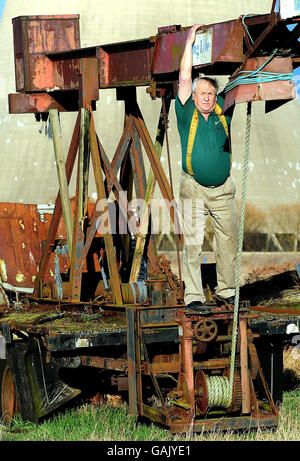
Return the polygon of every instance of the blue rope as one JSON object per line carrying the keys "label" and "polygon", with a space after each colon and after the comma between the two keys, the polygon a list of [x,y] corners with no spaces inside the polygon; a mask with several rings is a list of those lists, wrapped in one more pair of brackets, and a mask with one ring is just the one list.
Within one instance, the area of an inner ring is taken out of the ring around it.
{"label": "blue rope", "polygon": [[292,80],[294,79],[294,73],[280,73],[266,72],[262,70],[273,58],[277,51],[276,48],[267,61],[260,66],[257,70],[253,71],[241,71],[237,74],[237,78],[230,82],[225,86],[225,93],[240,85],[259,83],[265,83],[277,81]]}
{"label": "blue rope", "polygon": [[248,17],[255,16],[251,14],[247,14],[242,17],[242,22],[243,26],[246,31],[249,38],[252,44],[254,43],[254,41],[251,36],[249,30],[244,21],[245,18]]}

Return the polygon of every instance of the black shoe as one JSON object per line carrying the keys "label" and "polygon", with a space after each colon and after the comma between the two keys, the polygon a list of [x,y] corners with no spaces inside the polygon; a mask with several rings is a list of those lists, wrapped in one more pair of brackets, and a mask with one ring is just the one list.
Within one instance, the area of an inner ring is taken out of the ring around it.
{"label": "black shoe", "polygon": [[216,295],[216,301],[218,305],[230,305],[234,306],[235,304],[235,296],[227,297],[229,298],[224,298],[218,295]]}
{"label": "black shoe", "polygon": [[191,312],[193,312],[203,314],[207,314],[211,313],[211,308],[203,303],[199,301],[195,301],[186,305],[186,311]]}

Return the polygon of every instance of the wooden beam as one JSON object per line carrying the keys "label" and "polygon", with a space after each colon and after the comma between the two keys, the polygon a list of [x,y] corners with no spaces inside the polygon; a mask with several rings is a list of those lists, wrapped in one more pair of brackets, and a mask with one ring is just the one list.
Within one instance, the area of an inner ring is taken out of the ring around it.
{"label": "wooden beam", "polygon": [[68,181],[66,173],[65,162],[62,146],[60,133],[60,129],[57,109],[52,109],[49,111],[51,127],[53,136],[54,153],[57,169],[62,207],[63,214],[66,232],[67,241],[69,250],[70,251],[72,247],[72,240],[73,224],[71,206],[69,194]]}
{"label": "wooden beam", "polygon": [[[108,231],[104,233],[104,238],[106,254],[112,291],[115,299],[115,303],[119,305],[123,305],[119,274],[118,272],[115,251],[112,235],[110,231],[110,224],[108,221]],[[98,200],[107,200],[101,166],[99,148],[96,135],[94,121],[92,112],[91,111],[90,128],[90,147],[95,179]],[[110,219],[107,211],[108,220]]]}
{"label": "wooden beam", "polygon": [[[139,232],[137,236],[136,243],[131,270],[129,282],[132,283],[136,282],[140,271],[142,256],[143,256],[149,222],[150,210],[151,201],[153,197],[156,183],[156,178],[154,174],[152,168],[149,173],[145,195],[145,203],[140,222]],[[162,151],[166,128],[164,124],[163,117],[163,108],[162,106],[159,119],[154,147],[158,159],[160,159]],[[170,104],[170,98],[167,99],[166,110],[167,114],[169,112]]]}
{"label": "wooden beam", "polygon": [[[62,204],[61,195],[59,190],[56,200],[53,214],[50,225],[39,268],[39,272],[35,282],[34,292],[34,296],[41,296],[40,288],[48,266],[59,224],[61,216],[62,210]],[[67,179],[68,184],[69,184],[73,170],[78,148],[79,140],[80,112],[79,110],[77,117],[72,137],[70,144],[65,166]]]}
{"label": "wooden beam", "polygon": [[251,412],[250,399],[249,375],[248,372],[248,353],[247,330],[247,319],[240,319],[240,358],[241,376],[242,398],[242,414],[248,414]]}
{"label": "wooden beam", "polygon": [[76,195],[76,204],[73,229],[72,249],[70,255],[71,264],[70,265],[70,301],[80,301],[81,297],[82,272],[84,261],[82,257],[84,242],[84,234],[85,220],[87,216],[88,194],[89,152],[89,123],[90,111],[86,108],[81,108],[80,138],[77,174]]}

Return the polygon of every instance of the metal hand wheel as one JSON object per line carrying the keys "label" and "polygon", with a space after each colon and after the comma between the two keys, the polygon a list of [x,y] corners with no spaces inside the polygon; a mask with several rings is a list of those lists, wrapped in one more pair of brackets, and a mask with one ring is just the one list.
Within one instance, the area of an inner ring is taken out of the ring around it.
{"label": "metal hand wheel", "polygon": [[212,340],[216,337],[218,330],[217,324],[212,320],[206,319],[202,319],[195,324],[194,329],[194,333],[197,339],[202,342],[208,342]]}

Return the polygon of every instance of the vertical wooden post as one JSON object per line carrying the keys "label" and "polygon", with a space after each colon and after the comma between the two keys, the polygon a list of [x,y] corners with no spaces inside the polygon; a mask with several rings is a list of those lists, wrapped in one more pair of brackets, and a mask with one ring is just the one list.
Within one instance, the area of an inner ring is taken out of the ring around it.
{"label": "vertical wooden post", "polygon": [[[152,168],[149,173],[145,195],[145,203],[141,218],[140,227],[140,231],[138,235],[136,240],[136,244],[131,270],[129,282],[132,283],[136,282],[140,271],[141,263],[145,245],[149,220],[151,199],[152,200],[155,188],[156,183],[156,179],[154,175]],[[157,158],[160,159],[162,151],[163,144],[166,128],[164,124],[163,117],[163,106],[161,110],[158,124],[154,149],[157,154]],[[170,106],[170,98],[167,98],[166,111],[168,114]]]}
{"label": "vertical wooden post", "polygon": [[[105,232],[104,237],[105,247],[108,265],[110,279],[112,291],[115,299],[115,304],[123,305],[123,301],[119,275],[117,267],[115,250],[109,221],[107,232]],[[98,200],[106,200],[107,198],[105,193],[105,189],[100,160],[99,148],[94,124],[93,114],[91,112],[90,129],[90,145],[92,161],[94,173],[97,192]],[[109,220],[109,214],[107,219]]]}
{"label": "vertical wooden post", "polygon": [[[52,246],[54,242],[57,232],[62,211],[62,200],[60,191],[59,189],[56,200],[54,212],[51,221],[48,233],[46,242],[44,247],[39,269],[38,275],[35,281],[34,296],[42,297],[41,289],[43,281],[49,262],[52,251]],[[79,110],[77,117],[68,153],[65,166],[68,185],[71,178],[76,157],[78,148],[79,138],[80,114]],[[68,251],[71,252],[71,247]]]}
{"label": "vertical wooden post", "polygon": [[81,258],[84,245],[84,221],[87,212],[88,194],[88,183],[89,161],[89,119],[90,113],[89,109],[81,108],[80,138],[79,149],[76,194],[76,204],[74,220],[72,247],[71,255],[70,276],[71,293],[70,300],[75,301],[80,301],[81,295],[82,269],[84,260]]}
{"label": "vertical wooden post", "polygon": [[81,108],[81,120],[80,137],[79,162],[79,174],[78,195],[78,199],[79,219],[83,219],[87,212],[88,200],[88,187],[89,165],[89,161],[90,157],[89,152],[89,119],[90,113],[89,109]]}
{"label": "vertical wooden post", "polygon": [[72,245],[72,234],[73,230],[72,217],[71,207],[69,193],[68,183],[65,166],[65,161],[62,147],[57,109],[51,109],[49,111],[51,127],[53,135],[54,152],[57,169],[59,184],[62,207],[63,214],[66,232],[67,240],[69,251],[71,251]]}
{"label": "vertical wooden post", "polygon": [[137,414],[138,412],[137,380],[136,357],[136,308],[126,308],[127,332],[127,352],[128,374],[128,382],[129,404],[129,414]]}
{"label": "vertical wooden post", "polygon": [[242,398],[242,414],[248,414],[251,412],[250,401],[249,372],[248,374],[248,352],[247,329],[247,319],[240,319],[240,356],[241,376]]}

